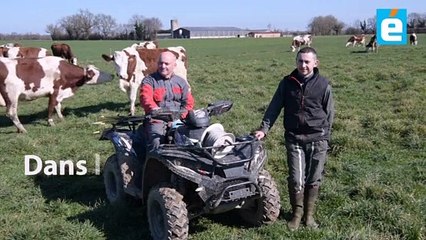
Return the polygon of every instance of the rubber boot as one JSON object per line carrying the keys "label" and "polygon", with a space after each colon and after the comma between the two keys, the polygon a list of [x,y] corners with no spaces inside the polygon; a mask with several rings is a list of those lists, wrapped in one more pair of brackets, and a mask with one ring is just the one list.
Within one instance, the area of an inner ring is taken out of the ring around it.
{"label": "rubber boot", "polygon": [[319,188],[317,187],[307,187],[305,190],[304,214],[304,218],[306,227],[313,229],[315,229],[319,226],[317,222],[315,221],[313,216],[315,211],[315,206],[319,193]]}
{"label": "rubber boot", "polygon": [[303,216],[303,202],[304,196],[303,191],[298,192],[294,192],[294,191],[289,189],[290,201],[292,208],[292,218],[287,224],[291,232],[298,229]]}

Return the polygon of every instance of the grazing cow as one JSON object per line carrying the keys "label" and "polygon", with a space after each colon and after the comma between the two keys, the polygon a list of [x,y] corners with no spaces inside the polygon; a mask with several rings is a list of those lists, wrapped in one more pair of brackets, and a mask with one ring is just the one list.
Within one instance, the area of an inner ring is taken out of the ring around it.
{"label": "grazing cow", "polygon": [[108,62],[113,61],[116,72],[120,79],[119,85],[121,90],[127,93],[130,101],[130,111],[129,115],[134,115],[135,111],[135,106],[138,90],[139,87],[144,77],[157,71],[157,62],[161,52],[170,51],[176,55],[177,59],[176,64],[177,64],[174,73],[182,78],[187,79],[187,72],[188,62],[186,54],[186,50],[182,47],[175,47],[152,49],[148,49],[128,47],[120,51],[115,51],[113,55],[108,55],[102,54],[102,58]]}
{"label": "grazing cow", "polygon": [[136,43],[131,45],[131,47],[136,48],[137,48],[154,49],[159,48],[159,44],[158,41],[143,41],[145,42]]}
{"label": "grazing cow", "polygon": [[351,44],[353,48],[354,47],[357,45],[360,46],[365,46],[365,35],[363,34],[359,35],[354,35],[349,38],[346,44],[346,47],[350,46]]}
{"label": "grazing cow", "polygon": [[370,40],[368,44],[366,46],[366,51],[372,50],[372,51],[377,53],[378,51],[378,46],[376,38],[376,35],[373,35]]}
{"label": "grazing cow", "polygon": [[308,34],[304,35],[298,35],[293,38],[291,45],[292,52],[298,51],[302,45],[305,45],[310,46],[312,42],[312,36]]}
{"label": "grazing cow", "polygon": [[8,43],[0,45],[0,57],[7,57],[8,55],[8,50],[13,47],[20,47],[21,45],[17,43]]}
{"label": "grazing cow", "polygon": [[10,48],[13,47],[18,47],[22,46],[18,43],[8,43],[0,45],[0,47]]}
{"label": "grazing cow", "polygon": [[20,122],[17,114],[18,100],[33,100],[40,97],[49,97],[48,112],[48,122],[50,126],[54,125],[52,117],[54,108],[60,119],[64,119],[61,110],[61,104],[62,100],[72,96],[79,87],[85,84],[95,84],[113,80],[113,75],[102,72],[91,64],[85,68],[73,65],[61,58],[53,56],[48,56],[43,58],[20,58],[16,59],[0,58],[0,95],[2,99],[1,103],[6,107],[6,114],[13,122],[19,132],[25,133],[26,131]]}
{"label": "grazing cow", "polygon": [[64,43],[53,43],[51,46],[52,54],[53,56],[57,56],[65,59],[69,61],[68,62],[72,64],[77,65],[77,59],[73,54],[69,45]]}
{"label": "grazing cow", "polygon": [[415,33],[411,33],[409,38],[410,42],[410,45],[415,45],[413,46],[417,45],[417,35]]}
{"label": "grazing cow", "polygon": [[15,58],[37,58],[44,57],[48,55],[47,49],[38,47],[10,47],[12,48],[8,48],[7,52],[4,56],[12,59]]}

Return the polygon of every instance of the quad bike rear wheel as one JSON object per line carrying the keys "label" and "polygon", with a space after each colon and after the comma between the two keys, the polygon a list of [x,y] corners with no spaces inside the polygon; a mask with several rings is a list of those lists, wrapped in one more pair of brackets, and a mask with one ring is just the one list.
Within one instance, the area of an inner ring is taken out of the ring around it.
{"label": "quad bike rear wheel", "polygon": [[263,196],[260,198],[250,200],[243,205],[241,209],[238,210],[239,215],[241,216],[243,220],[251,225],[255,226],[259,226],[263,224],[268,224],[272,223],[276,221],[279,215],[280,211],[280,197],[278,189],[276,184],[274,180],[268,171],[264,169],[260,173],[258,179],[259,185]]}
{"label": "quad bike rear wheel", "polygon": [[127,203],[128,197],[123,188],[123,180],[119,169],[118,162],[117,158],[115,154],[112,154],[107,160],[105,164],[103,173],[104,183],[106,194],[108,201],[113,205],[119,205]]}
{"label": "quad bike rear wheel", "polygon": [[176,190],[166,185],[159,185],[152,188],[149,193],[147,203],[147,214],[151,235],[153,239],[166,239],[183,240],[188,238],[188,222],[189,224],[188,214],[185,202],[183,200],[183,196]]}

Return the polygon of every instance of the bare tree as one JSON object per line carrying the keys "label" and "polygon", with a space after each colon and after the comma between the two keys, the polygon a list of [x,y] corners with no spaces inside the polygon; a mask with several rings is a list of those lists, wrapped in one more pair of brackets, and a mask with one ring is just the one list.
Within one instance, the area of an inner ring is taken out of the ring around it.
{"label": "bare tree", "polygon": [[146,19],[143,21],[144,31],[144,36],[145,34],[144,40],[155,40],[157,36],[157,32],[162,28],[162,24],[160,20],[157,18],[148,18],[150,19]]}
{"label": "bare tree", "polygon": [[108,39],[112,37],[114,33],[114,29],[116,29],[117,25],[116,21],[112,16],[103,14],[98,14],[97,16],[96,14],[96,18],[95,22],[97,23],[96,28],[99,32],[103,39]]}
{"label": "bare tree", "polygon": [[59,22],[60,25],[64,30],[68,36],[68,39],[79,39],[81,32],[79,28],[79,21],[75,14],[71,16],[63,17]]}
{"label": "bare tree", "polygon": [[346,25],[342,22],[338,22],[334,24],[332,28],[335,34],[336,35],[342,34],[341,33],[342,31],[345,26]]}
{"label": "bare tree", "polygon": [[308,26],[310,30],[311,33],[315,35],[330,35],[334,33],[340,33],[345,24],[337,20],[334,16],[330,15],[326,16],[318,16],[313,18]]}
{"label": "bare tree", "polygon": [[375,17],[368,18],[366,24],[367,22],[366,27],[366,33],[376,33],[376,17],[374,16]]}
{"label": "bare tree", "polygon": [[95,15],[87,10],[82,10],[80,9],[78,14],[75,15],[77,19],[79,27],[79,29],[81,33],[81,39],[89,39],[90,36],[94,28],[97,24]]}
{"label": "bare tree", "polygon": [[418,23],[418,22],[421,18],[421,14],[417,13],[409,13],[408,15],[407,24],[408,28],[413,28],[417,27]]}
{"label": "bare tree", "polygon": [[415,26],[415,27],[420,28],[425,28],[426,26],[426,13],[422,13],[424,14],[419,14],[416,25]]}
{"label": "bare tree", "polygon": [[49,24],[46,28],[46,32],[51,36],[52,40],[58,40],[63,38],[64,34],[61,27],[57,24],[56,25],[52,24]]}

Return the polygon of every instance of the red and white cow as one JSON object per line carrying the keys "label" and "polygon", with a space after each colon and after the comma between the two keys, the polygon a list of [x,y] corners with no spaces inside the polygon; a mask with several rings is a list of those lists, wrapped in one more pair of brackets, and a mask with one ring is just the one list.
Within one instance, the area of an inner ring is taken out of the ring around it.
{"label": "red and white cow", "polygon": [[143,41],[145,42],[136,43],[131,45],[131,47],[136,48],[137,48],[154,49],[159,48],[159,44],[158,41]]}
{"label": "red and white cow", "polygon": [[312,43],[312,36],[309,34],[305,34],[307,35],[298,35],[293,38],[291,45],[292,52],[298,51],[302,45],[305,45],[310,46]]}
{"label": "red and white cow", "polygon": [[65,60],[61,58],[53,56],[46,57],[37,59],[33,58],[20,58],[14,59],[0,58],[0,93],[2,106],[6,106],[6,115],[13,121],[19,132],[26,133],[25,129],[19,120],[17,113],[18,103],[19,100],[32,100],[42,97],[49,97],[48,112],[48,121],[49,125],[54,125],[52,116],[54,108],[60,119],[64,119],[61,110],[61,104],[62,100],[72,96],[78,88],[85,84],[96,84],[105,82],[113,79],[112,75],[101,71],[92,65],[83,68],[69,63]]}
{"label": "red and white cow", "polygon": [[77,59],[73,54],[69,45],[64,43],[53,43],[51,46],[52,54],[53,56],[57,56],[67,60],[71,63],[75,65],[77,65]]}
{"label": "red and white cow", "polygon": [[160,54],[165,51],[170,51],[176,55],[177,59],[176,63],[177,65],[174,72],[177,75],[187,80],[187,72],[188,62],[185,48],[178,46],[180,47],[175,47],[152,49],[137,48],[129,47],[119,51],[115,51],[113,55],[108,55],[102,54],[102,58],[108,62],[113,61],[116,72],[120,79],[119,86],[121,90],[127,93],[130,101],[130,115],[135,115],[135,104],[139,87],[144,77],[157,71],[157,64]]}
{"label": "red and white cow", "polygon": [[50,53],[48,53],[47,49],[38,47],[12,47],[2,54],[6,57],[13,59],[14,58],[37,58],[44,57],[48,55],[50,55]]}
{"label": "red and white cow", "polygon": [[417,35],[415,33],[411,33],[409,38],[410,42],[410,45],[415,45],[413,46],[417,45]]}
{"label": "red and white cow", "polygon": [[8,52],[10,48],[14,47],[18,47],[22,46],[18,43],[8,43],[0,45],[0,57],[6,57],[8,56]]}
{"label": "red and white cow", "polygon": [[18,43],[7,43],[0,45],[0,47],[10,48],[13,47],[18,47],[22,46]]}
{"label": "red and white cow", "polygon": [[357,45],[361,46],[365,46],[365,35],[363,34],[359,35],[354,35],[349,38],[346,44],[346,47],[350,46],[351,44],[353,48],[354,47]]}

